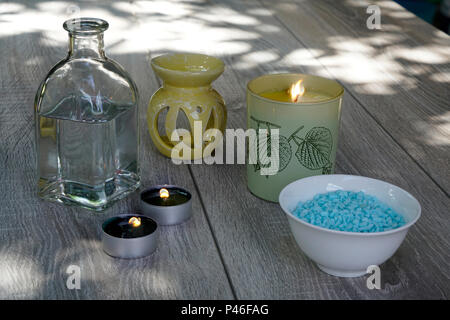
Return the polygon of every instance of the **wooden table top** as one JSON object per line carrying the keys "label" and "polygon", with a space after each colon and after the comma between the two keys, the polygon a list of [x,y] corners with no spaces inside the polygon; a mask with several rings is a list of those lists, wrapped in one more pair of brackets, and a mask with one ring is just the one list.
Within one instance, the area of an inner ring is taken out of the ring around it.
{"label": "wooden table top", "polygon": [[[0,299],[365,299],[450,298],[450,293],[450,85],[450,37],[391,1],[347,1],[339,5],[333,0],[285,0],[277,2],[266,0],[204,0],[172,1],[79,1],[69,6],[63,2],[37,1],[1,2],[0,10]],[[349,279],[330,276],[320,271],[297,247],[284,214],[279,206],[254,197],[246,187],[245,165],[175,165],[157,152],[148,135],[145,116],[148,101],[160,84],[149,65],[149,58],[165,53],[187,51],[214,55],[224,60],[227,71],[213,84],[225,99],[228,111],[228,128],[246,128],[245,86],[248,80],[265,73],[286,72],[310,73],[338,80],[345,88],[337,161],[337,172],[367,176],[384,180],[406,189],[418,199],[422,207],[422,216],[393,257],[381,266],[382,286],[381,290],[369,290],[366,285],[367,277]],[[105,39],[107,55],[122,64],[138,85],[141,96],[140,111],[142,186],[169,183],[184,186],[193,192],[194,217],[182,225],[162,228],[158,251],[146,258],[131,260],[113,259],[102,252],[98,228],[106,217],[136,210],[137,194],[119,202],[102,214],[41,201],[36,197],[33,104],[38,85],[52,66],[67,54],[67,34],[62,28],[63,21],[75,15],[102,17],[110,23]],[[369,30],[366,26],[368,4],[378,4],[381,9],[381,30]],[[79,265],[81,272],[81,290],[69,290],[66,285],[70,265]]]}

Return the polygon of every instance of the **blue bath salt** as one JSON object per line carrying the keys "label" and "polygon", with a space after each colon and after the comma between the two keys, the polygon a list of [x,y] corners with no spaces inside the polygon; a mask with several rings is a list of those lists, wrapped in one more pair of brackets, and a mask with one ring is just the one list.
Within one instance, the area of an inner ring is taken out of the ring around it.
{"label": "blue bath salt", "polygon": [[333,230],[352,232],[359,232],[366,233],[387,231],[398,228],[406,224],[403,217],[388,206],[373,196],[360,192],[344,191],[340,190],[317,195],[311,200],[304,202],[299,202],[293,213],[296,217],[309,223],[317,226]]}

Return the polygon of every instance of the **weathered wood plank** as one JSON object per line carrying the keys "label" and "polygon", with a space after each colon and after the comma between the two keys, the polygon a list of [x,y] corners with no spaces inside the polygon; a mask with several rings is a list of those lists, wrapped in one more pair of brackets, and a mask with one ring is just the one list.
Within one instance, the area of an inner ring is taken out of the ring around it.
{"label": "weathered wood plank", "polygon": [[[137,195],[121,201],[102,214],[43,202],[37,199],[35,188],[35,169],[33,111],[34,95],[38,85],[52,65],[64,56],[66,51],[65,32],[61,27],[62,22],[51,26],[48,32],[37,31],[30,25],[28,30],[8,35],[0,35],[1,60],[0,67],[2,78],[0,89],[0,135],[2,139],[0,154],[0,275],[0,299],[30,298],[35,299],[173,299],[177,298],[196,299],[232,299],[233,296],[197,194],[186,166],[176,166],[159,154],[148,137],[145,115],[147,102],[158,85],[148,65],[147,58],[147,43],[143,42],[139,48],[132,42],[134,53],[114,53],[117,44],[127,47],[127,38],[117,39],[115,44],[108,39],[108,32],[113,36],[120,26],[138,24],[136,17],[131,13],[135,10],[127,1],[113,7],[123,9],[120,14],[114,11],[110,5],[89,3],[81,12],[87,15],[104,10],[103,17],[111,23],[111,28],[106,34],[107,52],[127,69],[139,86],[141,96],[140,115],[142,186],[165,183],[176,183],[193,191],[194,217],[180,226],[162,227],[157,251],[149,257],[133,260],[113,259],[102,252],[100,240],[99,225],[104,219],[115,214],[135,211],[137,207]],[[68,290],[66,286],[67,277],[66,270],[69,265],[81,266],[81,290]],[[20,9],[16,15],[36,15],[36,19],[41,20],[44,13],[35,7],[43,4],[36,2],[34,7]],[[14,26],[2,20],[0,24],[0,30],[10,29]],[[47,37],[52,31],[59,35],[54,39]],[[51,14],[55,16],[63,9],[58,7]]]}
{"label": "weathered wood plank", "polygon": [[[391,1],[352,1],[338,6],[336,2],[327,0],[313,1],[283,1],[276,3],[263,0],[264,5],[274,13],[276,17],[315,57],[317,68],[325,68],[331,76],[340,80],[348,91],[369,113],[448,195],[450,194],[450,129],[448,125],[450,112],[450,78],[448,74],[450,67],[450,37],[416,17],[397,4]],[[373,4],[379,5],[381,9],[381,30],[371,30],[367,28],[366,21],[369,16],[366,12],[367,7]],[[297,62],[298,66],[309,63],[300,59]]]}
{"label": "weathered wood plank", "polygon": [[[238,298],[312,299],[353,298],[444,298],[449,296],[450,290],[447,273],[450,259],[448,251],[449,239],[448,232],[449,220],[446,214],[449,201],[447,197],[397,143],[367,113],[351,95],[344,96],[342,127],[338,157],[338,171],[369,176],[389,181],[407,189],[418,198],[423,207],[424,214],[419,223],[410,232],[405,242],[395,256],[382,266],[383,289],[370,291],[366,287],[365,278],[342,279],[329,276],[319,271],[300,251],[290,233],[286,219],[279,206],[256,198],[249,193],[246,187],[245,167],[237,165],[191,165],[193,173]],[[201,40],[207,43],[201,47],[201,52],[218,55],[224,59],[228,68],[215,85],[225,98],[228,108],[228,128],[245,128],[245,86],[247,81],[258,75],[271,72],[294,71],[314,73],[330,77],[329,73],[321,67],[313,67],[319,61],[272,17],[270,11],[259,8],[255,2],[226,1],[203,4],[186,4],[181,8],[190,14],[189,22],[177,20],[168,13],[165,19],[172,22],[179,31],[175,40],[192,37],[189,33],[196,25],[207,26],[208,32],[220,36],[229,48],[234,48],[236,52],[225,51],[221,46],[214,46],[214,37]],[[297,60],[288,54],[300,49],[312,66],[298,65]],[[183,51],[195,50],[195,46],[187,43]],[[156,19],[153,23],[164,25],[161,20]],[[228,30],[225,36],[220,30]]]}

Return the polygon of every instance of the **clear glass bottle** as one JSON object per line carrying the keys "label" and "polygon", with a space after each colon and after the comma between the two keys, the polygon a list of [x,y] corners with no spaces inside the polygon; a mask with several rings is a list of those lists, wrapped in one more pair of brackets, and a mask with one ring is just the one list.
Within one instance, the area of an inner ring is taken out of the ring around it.
{"label": "clear glass bottle", "polygon": [[36,144],[38,175],[38,195],[44,199],[96,210],[103,210],[117,200],[136,190],[140,183],[138,159],[139,155],[138,96],[136,85],[121,66],[104,55],[103,32],[109,27],[105,20],[89,18],[67,20],[62,27],[69,32],[69,49],[68,56],[52,68],[38,90],[35,102]]}

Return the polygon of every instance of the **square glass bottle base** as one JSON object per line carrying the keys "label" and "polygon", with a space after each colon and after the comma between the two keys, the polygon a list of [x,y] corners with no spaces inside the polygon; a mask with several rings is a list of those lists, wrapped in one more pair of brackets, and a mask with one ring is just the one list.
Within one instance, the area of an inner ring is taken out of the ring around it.
{"label": "square glass bottle base", "polygon": [[49,181],[41,178],[39,181],[39,188],[38,195],[41,199],[61,203],[66,205],[77,206],[96,211],[102,211],[109,207],[117,201],[125,197],[139,188],[140,184],[139,174],[127,172],[123,172],[102,184],[93,186],[67,180]]}

